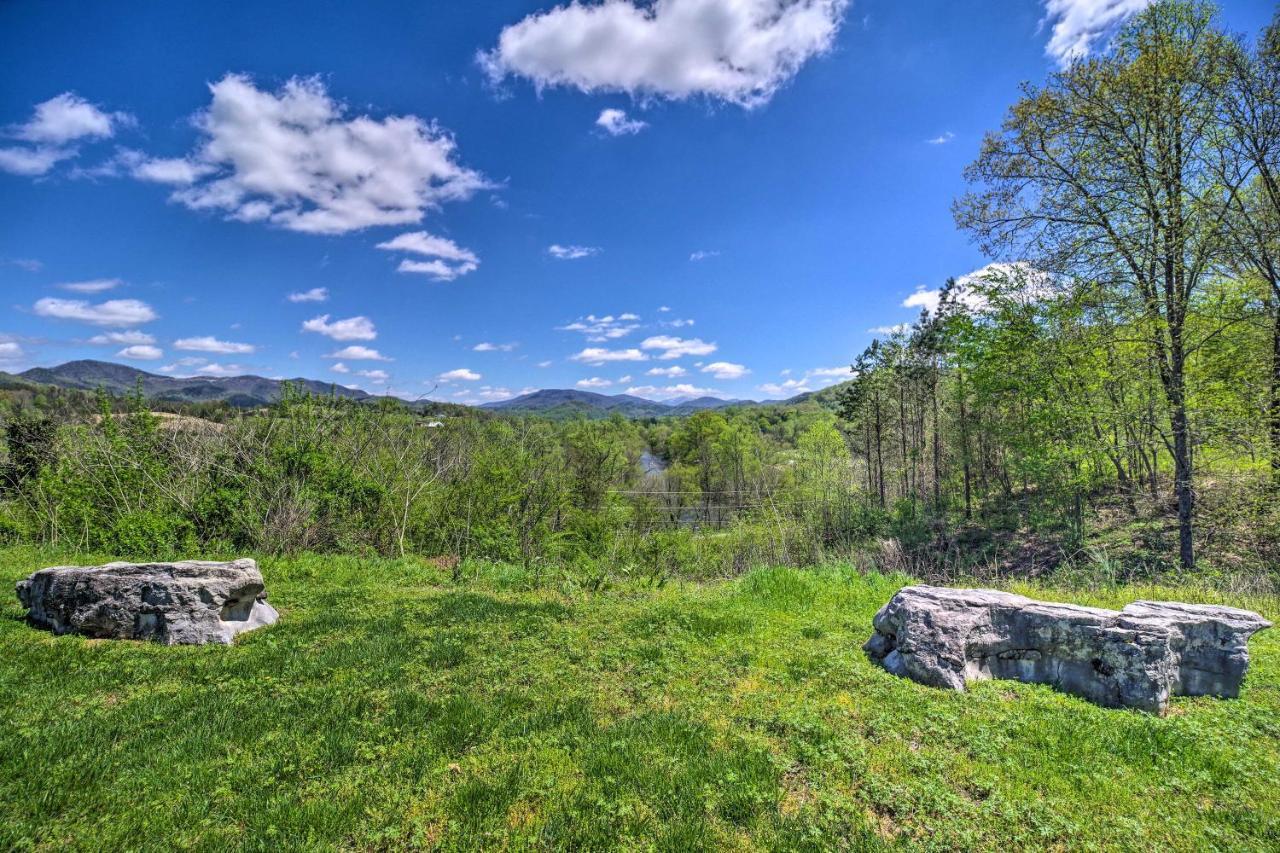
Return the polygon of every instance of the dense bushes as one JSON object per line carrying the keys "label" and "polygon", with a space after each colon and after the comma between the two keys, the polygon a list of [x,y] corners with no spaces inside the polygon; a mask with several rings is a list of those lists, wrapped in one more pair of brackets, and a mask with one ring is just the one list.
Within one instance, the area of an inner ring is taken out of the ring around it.
{"label": "dense bushes", "polygon": [[[200,553],[315,551],[424,556],[509,562],[529,567],[576,566],[586,578],[624,572],[653,578],[731,575],[761,563],[803,564],[862,533],[850,526],[857,516],[850,458],[830,419],[809,415],[798,448],[769,436],[749,419],[706,413],[672,424],[642,425],[624,420],[556,422],[457,416],[442,424],[396,404],[374,406],[289,394],[277,406],[220,423],[153,413],[139,397],[121,414],[104,397],[97,415],[61,424],[27,410],[6,420],[5,499],[0,504],[0,538],[35,539],[77,549],[151,558]],[[645,475],[638,462],[646,450],[670,463],[665,473]]]}

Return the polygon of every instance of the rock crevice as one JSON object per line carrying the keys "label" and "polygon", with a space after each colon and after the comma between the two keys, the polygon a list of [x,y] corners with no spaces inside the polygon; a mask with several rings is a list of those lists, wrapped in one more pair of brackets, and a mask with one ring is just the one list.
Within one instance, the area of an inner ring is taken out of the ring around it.
{"label": "rock crevice", "polygon": [[1035,600],[995,590],[910,586],[899,591],[874,617],[875,632],[863,648],[871,659],[891,672],[931,686],[963,691],[968,680],[1005,679],[1045,684],[1109,707],[1132,707],[1163,714],[1172,695],[1236,697],[1249,663],[1247,641],[1254,632],[1272,625],[1256,613],[1227,607],[1141,600],[1116,611]]}

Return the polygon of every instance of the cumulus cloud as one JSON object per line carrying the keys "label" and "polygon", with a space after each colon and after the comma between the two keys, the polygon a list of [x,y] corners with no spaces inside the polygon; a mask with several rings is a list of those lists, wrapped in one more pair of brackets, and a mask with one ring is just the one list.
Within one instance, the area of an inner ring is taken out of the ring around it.
{"label": "cumulus cloud", "polygon": [[944,145],[954,140],[955,134],[950,131],[945,131],[945,132],[936,137],[931,138],[925,141],[931,145]]}
{"label": "cumulus cloud", "polygon": [[711,374],[715,379],[724,380],[734,380],[739,379],[752,372],[743,365],[729,362],[719,361],[702,366],[701,372]]}
{"label": "cumulus cloud", "polygon": [[437,379],[442,382],[465,381],[477,381],[481,379],[482,375],[476,372],[466,368],[458,368],[438,375]]}
{"label": "cumulus cloud", "polygon": [[192,209],[222,211],[228,218],[250,222],[266,222],[305,233],[340,234],[376,226],[414,224],[445,202],[465,199],[489,185],[481,175],[456,163],[456,143],[443,129],[416,116],[350,117],[345,105],[332,99],[319,78],[293,78],[276,92],[260,90],[247,75],[229,74],[210,86],[211,104],[193,119],[203,138],[195,151],[180,160],[141,160],[132,165],[136,175],[176,186],[172,198]]}
{"label": "cumulus cloud", "polygon": [[368,379],[373,384],[378,385],[385,384],[389,378],[389,374],[386,371],[378,369],[365,370],[357,371],[357,375]]}
{"label": "cumulus cloud", "polygon": [[537,363],[536,366],[539,368],[549,368],[554,363],[550,360],[545,360]]}
{"label": "cumulus cloud", "polygon": [[12,341],[0,341],[0,361],[9,361],[18,359],[24,357],[25,353],[19,343]]}
{"label": "cumulus cloud", "polygon": [[492,81],[498,82],[510,75],[528,78],[538,87],[567,86],[586,92],[609,91],[677,99],[700,95],[750,108],[765,104],[809,59],[830,50],[849,0],[657,0],[651,4],[628,0],[609,0],[589,5],[575,2],[531,15],[501,31],[496,47],[477,58]]}
{"label": "cumulus cloud", "polygon": [[133,120],[125,113],[108,113],[71,92],[66,92],[37,105],[31,118],[24,124],[9,128],[5,135],[21,140],[30,145],[0,148],[0,170],[27,176],[39,176],[48,172],[60,161],[73,158],[78,152],[74,144],[81,141],[110,138],[117,128]]}
{"label": "cumulus cloud", "polygon": [[628,387],[625,393],[650,399],[665,401],[680,398],[687,398],[720,394],[716,389],[699,387],[688,383],[681,383],[662,387],[649,385]]}
{"label": "cumulus cloud", "polygon": [[110,332],[98,334],[88,339],[87,343],[94,345],[143,345],[155,343],[155,338],[149,334],[136,329],[120,332]]}
{"label": "cumulus cloud", "polygon": [[163,351],[157,347],[150,345],[140,344],[126,347],[117,352],[117,357],[134,360],[157,360],[163,357]]}
{"label": "cumulus cloud", "polygon": [[173,342],[173,346],[177,349],[187,351],[207,352],[218,354],[249,354],[255,351],[255,346],[247,343],[224,341],[212,336],[201,336],[179,339]]}
{"label": "cumulus cloud", "polygon": [[796,379],[788,379],[780,383],[767,383],[757,386],[759,390],[773,397],[792,396],[812,390],[806,380]]}
{"label": "cumulus cloud", "polygon": [[708,355],[716,351],[717,347],[715,343],[705,342],[698,338],[684,339],[679,337],[663,335],[646,338],[641,344],[641,349],[661,351],[659,359],[673,359],[685,356],[697,356]]}
{"label": "cumulus cloud", "polygon": [[1062,67],[1105,46],[1112,36],[1129,18],[1145,9],[1152,0],[1044,0],[1045,16],[1042,23],[1052,22],[1051,36],[1044,52]]}
{"label": "cumulus cloud", "polygon": [[639,132],[648,126],[646,122],[636,119],[631,119],[624,110],[613,108],[605,108],[599,115],[595,123],[599,127],[612,136],[631,135]]}
{"label": "cumulus cloud", "polygon": [[407,252],[424,256],[433,259],[428,261],[403,259],[398,268],[399,272],[426,274],[437,280],[448,281],[471,272],[478,268],[479,258],[471,251],[459,246],[451,240],[421,231],[401,234],[390,240],[377,244],[377,248],[385,250]]}
{"label": "cumulus cloud", "polygon": [[853,375],[850,366],[837,366],[839,367],[815,368],[806,372],[806,377],[814,377],[823,379],[832,378],[849,378]]}
{"label": "cumulus cloud", "polygon": [[553,257],[560,260],[574,260],[589,257],[600,253],[601,249],[597,247],[591,247],[576,245],[570,245],[552,244],[547,248],[547,253]]}
{"label": "cumulus cloud", "polygon": [[344,363],[338,362],[333,364],[330,369],[334,372],[342,374],[346,374],[350,372],[350,368]]}
{"label": "cumulus cloud", "polygon": [[576,361],[590,365],[599,365],[612,362],[646,361],[649,357],[638,349],[632,348],[617,350],[595,347],[590,347],[570,356],[570,360]]}
{"label": "cumulus cloud", "polygon": [[302,330],[317,333],[339,341],[358,340],[374,340],[377,336],[375,326],[369,318],[362,316],[358,316],[330,322],[330,315],[324,314],[306,321],[302,325]]}
{"label": "cumulus cloud", "polygon": [[[911,327],[911,323],[901,323],[892,325],[883,325],[870,328],[868,332],[872,334],[887,335],[894,335],[907,332]],[[909,299],[914,297],[918,294],[913,294]]]}
{"label": "cumulus cloud", "polygon": [[585,389],[600,389],[607,388],[613,385],[612,381],[608,379],[599,377],[592,377],[590,378],[578,380],[575,384],[577,387]]}
{"label": "cumulus cloud", "polygon": [[118,278],[98,279],[63,283],[56,285],[61,289],[84,294],[94,294],[111,290],[123,284],[122,280]]}
{"label": "cumulus cloud", "polygon": [[563,326],[556,327],[558,331],[570,331],[582,333],[588,342],[597,343],[618,339],[639,328],[640,317],[632,313],[624,313],[619,315],[606,315],[600,316],[589,314]]}
{"label": "cumulus cloud", "polygon": [[155,320],[158,315],[147,303],[134,299],[112,300],[94,304],[81,300],[46,297],[37,301],[32,309],[38,316],[76,321],[105,326],[126,326],[142,324]]}
{"label": "cumulus cloud", "polygon": [[661,376],[670,378],[674,378],[686,375],[687,371],[684,368],[677,365],[663,368],[659,366],[646,371],[646,375],[655,376]]}
{"label": "cumulus cloud", "polygon": [[305,291],[289,293],[287,297],[288,301],[295,303],[318,302],[323,302],[328,300],[329,296],[329,291],[323,287],[316,287]]}
{"label": "cumulus cloud", "polygon": [[477,352],[493,352],[497,351],[506,352],[512,352],[519,344],[513,342],[509,343],[497,344],[489,342],[482,342],[475,345],[472,349]]}
{"label": "cumulus cloud", "polygon": [[[1052,294],[1055,288],[1053,277],[1025,262],[995,262],[956,279],[955,300],[970,311],[982,311],[990,304],[986,292],[996,289],[1007,295],[1015,295],[1032,301],[1046,298]],[[925,309],[932,314],[938,310],[941,300],[942,289],[931,289],[921,286],[903,301],[903,307]]]}
{"label": "cumulus cloud", "polygon": [[696,262],[720,256],[719,250],[698,250],[691,253],[689,261]]}
{"label": "cumulus cloud", "polygon": [[325,358],[357,360],[391,361],[392,359],[385,356],[375,349],[360,345],[350,345],[325,356]]}
{"label": "cumulus cloud", "polygon": [[230,364],[208,363],[200,367],[198,375],[216,377],[233,377],[247,374],[246,368],[238,364]]}

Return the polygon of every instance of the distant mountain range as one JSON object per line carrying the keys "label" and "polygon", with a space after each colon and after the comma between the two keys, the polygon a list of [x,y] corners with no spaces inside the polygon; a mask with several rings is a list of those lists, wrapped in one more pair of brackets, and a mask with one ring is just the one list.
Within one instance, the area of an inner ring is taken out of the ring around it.
{"label": "distant mountain range", "polygon": [[[354,400],[377,400],[375,395],[333,383],[301,378],[281,380],[249,375],[230,377],[203,376],[178,378],[150,373],[130,366],[92,360],[79,360],[48,368],[34,368],[15,375],[14,379],[27,383],[90,391],[101,388],[115,395],[129,394],[141,386],[142,393],[151,399],[177,403],[222,402],[244,408],[266,405],[279,399],[283,385],[287,382],[297,389],[320,395],[333,395]],[[487,410],[512,414],[534,414],[550,417],[606,417],[616,412],[627,418],[678,417],[705,410],[741,406],[771,405],[748,400],[726,400],[710,396],[662,402],[625,394],[609,395],[570,389],[547,389],[484,405]],[[817,392],[808,392],[775,404],[794,405],[811,399],[824,407],[834,407],[834,392],[830,388]]]}
{"label": "distant mountain range", "polygon": [[514,413],[541,414],[551,416],[572,416],[578,414],[590,416],[608,415],[616,412],[629,418],[680,416],[707,409],[717,409],[738,405],[757,405],[754,401],[726,400],[708,396],[669,402],[658,402],[627,394],[609,395],[569,389],[548,389],[537,391],[508,400],[485,404],[484,408]]}
{"label": "distant mountain range", "polygon": [[239,407],[253,407],[267,404],[278,399],[285,382],[308,392],[360,400],[371,397],[366,392],[337,385],[303,378],[279,380],[250,375],[231,377],[202,376],[178,378],[154,374],[124,365],[91,360],[69,362],[52,368],[35,368],[19,373],[17,377],[28,382],[81,390],[94,391],[100,388],[117,395],[130,393],[140,386],[143,394],[152,399],[185,403],[220,401]]}

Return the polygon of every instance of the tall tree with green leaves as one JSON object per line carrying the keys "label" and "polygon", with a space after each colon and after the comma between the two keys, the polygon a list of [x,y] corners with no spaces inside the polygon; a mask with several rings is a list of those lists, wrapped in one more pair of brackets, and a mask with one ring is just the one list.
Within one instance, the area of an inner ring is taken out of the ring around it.
{"label": "tall tree with green leaves", "polygon": [[1145,340],[1157,369],[1167,405],[1166,444],[1174,463],[1174,489],[1178,505],[1179,559],[1184,568],[1195,566],[1192,435],[1187,398],[1187,364],[1199,342],[1188,338],[1188,316],[1195,308],[1197,294],[1221,262],[1221,225],[1229,215],[1231,191],[1223,186],[1218,168],[1221,105],[1229,90],[1226,68],[1232,42],[1215,27],[1213,8],[1202,2],[1159,0],[1135,18],[1118,34],[1108,55],[1077,62],[1041,87],[1027,86],[998,133],[989,134],[965,177],[978,188],[955,202],[956,220],[993,256],[1032,263],[1073,288],[1097,288],[1100,297],[1126,309]]}

